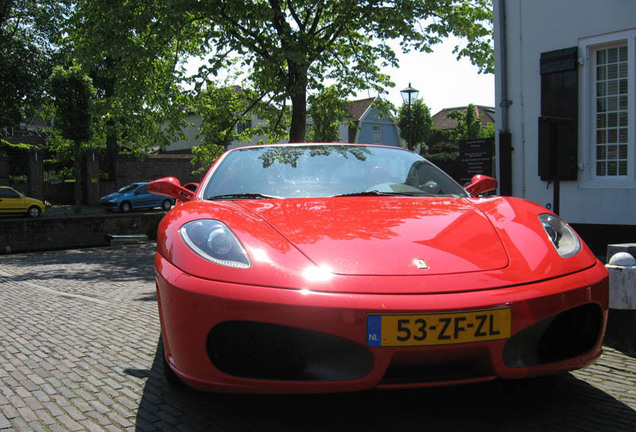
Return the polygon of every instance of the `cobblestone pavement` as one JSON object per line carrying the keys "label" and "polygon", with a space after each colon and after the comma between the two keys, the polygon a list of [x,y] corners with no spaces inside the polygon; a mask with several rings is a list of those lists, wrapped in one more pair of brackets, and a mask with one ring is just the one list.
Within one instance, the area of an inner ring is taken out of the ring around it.
{"label": "cobblestone pavement", "polygon": [[400,391],[376,391],[331,395],[287,396],[255,396],[208,394],[168,386],[162,377],[161,362],[158,354],[159,326],[153,276],[154,243],[127,246],[0,256],[0,430],[27,430],[78,431],[82,430],[243,431],[569,431],[636,431],[636,358],[608,347],[596,364],[581,371],[544,378],[510,383],[497,382],[461,387]]}

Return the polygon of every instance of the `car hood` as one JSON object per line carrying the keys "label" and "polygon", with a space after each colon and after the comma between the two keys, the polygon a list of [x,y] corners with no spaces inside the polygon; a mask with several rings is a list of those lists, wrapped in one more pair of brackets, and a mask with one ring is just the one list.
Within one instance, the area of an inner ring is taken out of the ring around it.
{"label": "car hood", "polygon": [[111,193],[100,198],[102,199],[99,200],[106,200],[117,199],[121,197],[127,195],[118,192],[115,192]]}
{"label": "car hood", "polygon": [[122,195],[118,192],[114,192],[112,193],[107,194],[109,195],[104,195],[104,196],[99,199],[103,201],[116,198],[121,196]]}
{"label": "car hood", "polygon": [[245,201],[239,204],[249,211],[256,213],[314,263],[336,274],[345,275],[420,275],[449,274],[493,270],[508,266],[508,256],[495,229],[486,216],[467,199],[394,197],[378,199],[374,197],[338,198],[307,200]]}

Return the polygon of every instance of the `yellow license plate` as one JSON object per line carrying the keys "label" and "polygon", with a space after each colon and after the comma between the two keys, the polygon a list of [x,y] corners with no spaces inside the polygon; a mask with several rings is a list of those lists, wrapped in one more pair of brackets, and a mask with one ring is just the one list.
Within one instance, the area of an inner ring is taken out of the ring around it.
{"label": "yellow license plate", "polygon": [[401,315],[367,315],[367,346],[412,346],[457,344],[495,340],[509,338],[511,334],[511,310],[507,308],[490,310],[433,314]]}

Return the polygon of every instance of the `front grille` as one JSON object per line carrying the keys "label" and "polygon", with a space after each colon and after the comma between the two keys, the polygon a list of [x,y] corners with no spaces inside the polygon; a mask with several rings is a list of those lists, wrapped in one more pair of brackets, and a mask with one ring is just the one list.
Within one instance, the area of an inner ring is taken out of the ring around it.
{"label": "front grille", "polygon": [[602,328],[602,311],[597,304],[587,304],[565,311],[534,324],[514,335],[506,344],[503,354],[504,363],[509,367],[527,367],[556,362],[578,357],[591,351],[600,339]]}
{"label": "front grille", "polygon": [[296,381],[326,381],[359,379],[369,374],[373,367],[373,357],[367,348],[352,341],[331,335],[314,331],[268,323],[244,321],[228,321],[215,326],[210,332],[207,339],[207,354],[213,365],[220,371],[229,375],[245,378]]}
{"label": "front grille", "polygon": [[381,383],[383,385],[418,384],[455,381],[484,378],[493,375],[487,350],[479,349],[473,349],[463,346],[460,351],[453,349],[452,351],[431,349],[424,351],[395,353]]}

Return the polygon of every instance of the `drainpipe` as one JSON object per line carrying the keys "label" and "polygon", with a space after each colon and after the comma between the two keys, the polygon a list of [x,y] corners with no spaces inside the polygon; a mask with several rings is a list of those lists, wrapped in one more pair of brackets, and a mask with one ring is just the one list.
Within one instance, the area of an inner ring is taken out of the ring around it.
{"label": "drainpipe", "polygon": [[499,0],[498,4],[499,8],[498,20],[499,22],[499,33],[500,41],[499,45],[501,66],[499,71],[500,75],[501,99],[499,106],[501,110],[501,125],[499,131],[499,161],[500,191],[500,195],[512,195],[512,145],[511,134],[509,130],[509,107],[512,103],[508,97],[508,71],[507,48],[507,27],[506,0]]}
{"label": "drainpipe", "polygon": [[507,53],[507,33],[506,0],[499,0],[499,10],[500,46],[500,50],[501,66],[500,71],[501,93],[501,98],[500,107],[502,110],[502,124],[500,130],[503,132],[509,132],[508,107],[510,106],[510,102],[508,99],[508,76]]}

